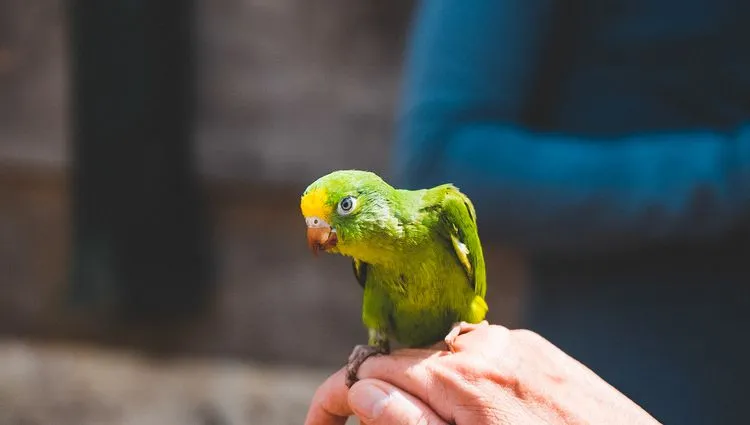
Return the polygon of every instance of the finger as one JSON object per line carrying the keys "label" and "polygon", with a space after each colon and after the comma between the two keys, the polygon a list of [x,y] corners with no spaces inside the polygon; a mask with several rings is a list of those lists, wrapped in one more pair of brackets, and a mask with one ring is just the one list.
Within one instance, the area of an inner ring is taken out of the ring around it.
{"label": "finger", "polygon": [[420,349],[409,349],[396,351],[387,356],[372,358],[363,364],[358,373],[360,379],[374,378],[387,382],[415,396],[431,407],[441,418],[452,419],[455,414],[454,408],[458,405],[466,402],[468,383],[491,375],[499,378],[506,375],[511,379],[513,375],[507,367],[501,367],[504,360],[496,361],[499,353],[505,352],[509,337],[509,330],[501,326],[490,326],[484,325],[471,332],[458,337],[460,349],[457,353]]}
{"label": "finger", "polygon": [[373,379],[368,379],[357,382],[351,389],[349,393],[349,403],[355,413],[361,421],[370,425],[448,425],[445,421],[419,399],[386,382]]}
{"label": "finger", "polygon": [[456,326],[459,330],[458,335],[462,335],[466,333],[474,331],[480,328],[489,326],[489,322],[487,320],[483,320],[477,323],[472,323],[463,321],[458,323]]}
{"label": "finger", "polygon": [[[305,421],[305,425],[335,425],[344,424],[348,416],[354,415],[347,401],[348,388],[345,384],[346,372],[344,367],[331,376],[319,387],[314,396]],[[387,368],[378,374],[382,376],[391,373],[396,373],[416,364],[423,360],[441,352],[424,349],[407,349],[398,351],[386,356],[370,357],[359,369],[358,375],[362,380],[368,376],[362,375],[362,370],[371,363],[384,359],[390,359],[385,363]]]}
{"label": "finger", "polygon": [[461,322],[457,323],[445,337],[444,342],[451,352],[465,351],[467,345],[464,341],[463,336],[472,332],[476,332],[480,329],[489,327],[489,323],[485,320],[480,321],[482,322],[477,323]]}
{"label": "finger", "polygon": [[348,389],[345,384],[346,370],[342,369],[329,377],[318,389],[315,394],[311,403],[305,422],[306,425],[341,425],[345,424],[347,417],[352,415],[353,413],[348,404]]}
{"label": "finger", "polygon": [[479,324],[475,325],[470,331],[462,333],[457,337],[454,344],[458,351],[492,353],[496,354],[501,353],[508,344],[512,332],[508,328],[498,325],[489,325],[485,320]]}
{"label": "finger", "polygon": [[448,333],[443,340],[437,342],[429,347],[430,349],[435,350],[448,351],[448,340],[453,341],[454,348],[459,348],[457,343],[458,337],[466,334],[470,332],[474,332],[478,329],[488,327],[490,326],[489,322],[483,320],[478,323],[460,322],[455,324]]}
{"label": "finger", "polygon": [[361,380],[370,378],[386,382],[397,387],[414,396],[433,408],[438,415],[445,418],[450,418],[452,414],[451,408],[444,392],[435,389],[436,378],[434,374],[439,358],[456,355],[449,352],[419,349],[406,349],[396,351],[387,356],[380,356],[371,358],[360,367],[358,375]]}

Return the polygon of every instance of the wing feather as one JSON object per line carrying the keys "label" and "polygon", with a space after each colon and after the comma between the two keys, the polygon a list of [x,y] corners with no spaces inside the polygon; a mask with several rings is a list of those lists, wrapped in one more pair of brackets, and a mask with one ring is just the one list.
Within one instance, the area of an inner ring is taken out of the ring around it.
{"label": "wing feather", "polygon": [[453,185],[448,184],[434,188],[440,205],[440,232],[451,244],[458,260],[465,270],[470,284],[474,290],[476,294],[484,298],[486,294],[486,277],[485,266],[482,249],[478,234],[475,210],[469,198]]}

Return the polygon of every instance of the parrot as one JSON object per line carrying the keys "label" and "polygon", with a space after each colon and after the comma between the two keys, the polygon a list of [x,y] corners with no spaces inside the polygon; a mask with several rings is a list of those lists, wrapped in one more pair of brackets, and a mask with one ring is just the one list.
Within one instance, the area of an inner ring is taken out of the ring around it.
{"label": "parrot", "polygon": [[390,354],[391,341],[412,348],[425,347],[444,341],[450,351],[455,351],[453,344],[457,336],[470,330],[483,320],[487,313],[485,264],[478,232],[475,209],[469,198],[450,182],[429,189],[409,190],[394,188],[373,172],[358,170],[338,170],[318,178],[304,190],[299,204],[307,227],[307,243],[313,253],[323,252],[351,257],[353,273],[363,292],[361,320],[368,331],[368,344],[355,346],[346,365],[346,384],[349,388],[357,379],[357,370],[369,356]]}

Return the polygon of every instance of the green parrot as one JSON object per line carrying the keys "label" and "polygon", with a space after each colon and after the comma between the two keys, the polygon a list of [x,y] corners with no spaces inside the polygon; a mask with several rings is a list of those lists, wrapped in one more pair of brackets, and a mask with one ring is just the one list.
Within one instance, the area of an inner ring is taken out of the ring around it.
{"label": "green parrot", "polygon": [[370,355],[390,353],[390,339],[409,347],[423,347],[444,340],[451,351],[456,337],[484,319],[488,309],[485,299],[486,287],[485,265],[477,228],[475,210],[469,198],[451,184],[443,184],[430,189],[412,190],[395,189],[374,173],[357,170],[340,170],[323,176],[307,187],[301,198],[301,211],[306,221],[308,246],[315,252],[323,251],[352,257],[355,278],[364,289],[362,319],[369,332],[368,344],[355,346],[347,366],[347,386],[356,382],[357,369]]}

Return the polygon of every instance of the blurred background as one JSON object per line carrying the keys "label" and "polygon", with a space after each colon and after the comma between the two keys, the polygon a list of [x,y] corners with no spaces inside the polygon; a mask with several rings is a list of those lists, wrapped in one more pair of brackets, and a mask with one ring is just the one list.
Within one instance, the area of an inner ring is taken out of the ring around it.
{"label": "blurred background", "polygon": [[[0,424],[236,424],[300,424],[314,389],[326,375],[342,365],[352,346],[367,338],[360,321],[361,288],[355,283],[347,258],[330,256],[313,257],[306,248],[304,224],[298,209],[299,196],[309,182],[336,168],[370,169],[388,178],[394,115],[406,36],[413,3],[401,0],[201,0],[190,2],[109,1],[106,8],[93,2],[52,0],[0,0]],[[519,295],[525,278],[522,258],[487,239],[490,320],[512,326],[518,321]]]}

